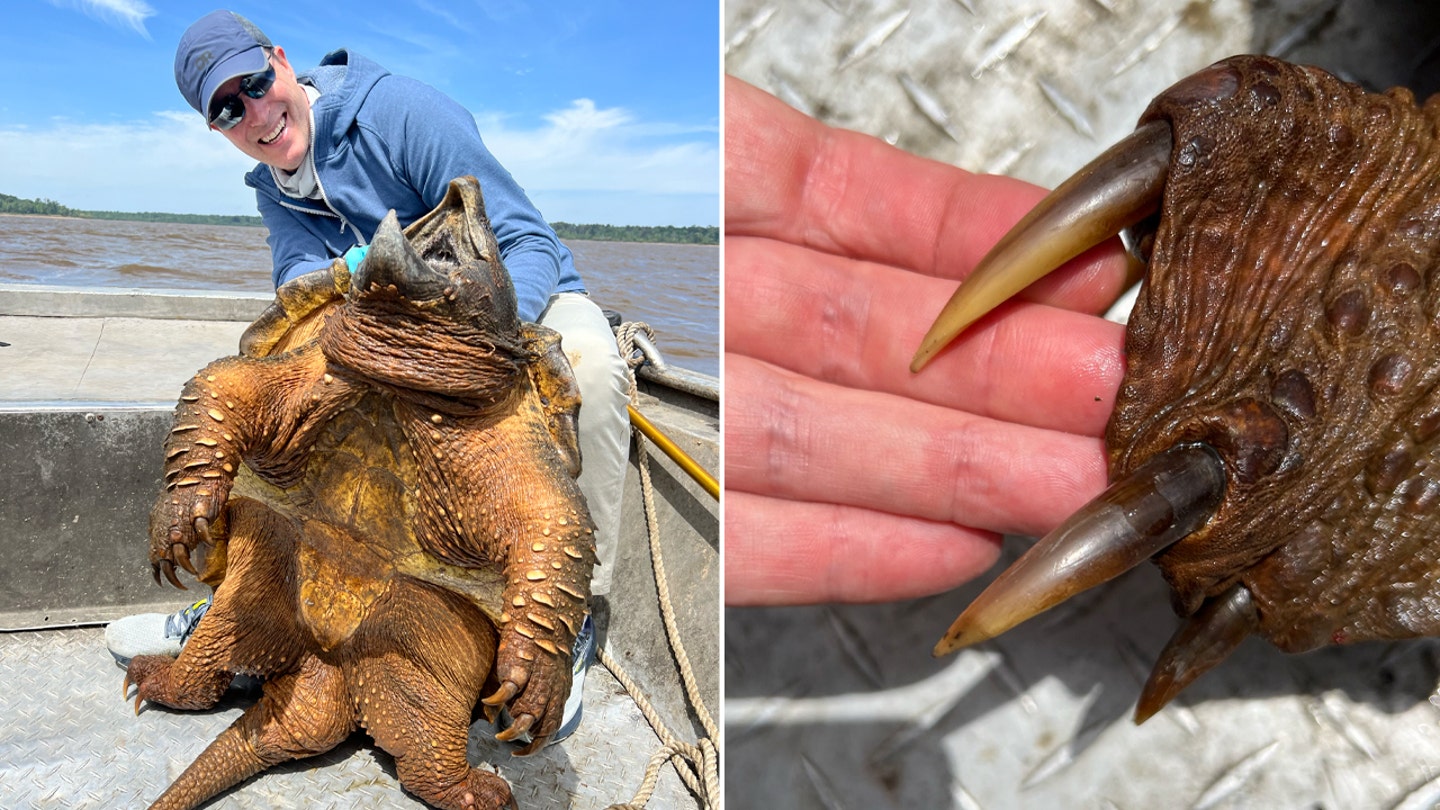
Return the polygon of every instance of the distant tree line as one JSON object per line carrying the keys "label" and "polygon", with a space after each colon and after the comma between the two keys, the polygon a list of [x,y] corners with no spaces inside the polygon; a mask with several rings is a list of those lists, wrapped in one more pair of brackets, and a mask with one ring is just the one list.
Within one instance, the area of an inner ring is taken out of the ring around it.
{"label": "distant tree line", "polygon": [[106,220],[165,222],[188,224],[247,226],[261,226],[260,216],[187,214],[152,212],[93,211],[73,209],[49,199],[26,199],[0,193],[0,214],[35,214]]}
{"label": "distant tree line", "polygon": [[107,220],[158,222],[167,222],[185,224],[218,225],[259,227],[263,224],[259,215],[225,215],[187,214],[152,212],[87,211],[80,211],[77,215],[85,218]]}
{"label": "distant tree line", "polygon": [[618,226],[599,224],[575,224],[564,222],[553,222],[552,227],[562,240],[578,240],[717,245],[719,240],[719,226]]}
{"label": "distant tree line", "polygon": [[23,199],[11,195],[0,193],[0,213],[9,214],[34,214],[64,216],[78,216],[82,213],[49,199]]}
{"label": "distant tree line", "polygon": [[[213,225],[248,226],[262,226],[260,216],[234,215],[182,214],[151,212],[92,211],[73,209],[49,199],[26,199],[0,193],[0,214],[32,214],[95,219]],[[556,222],[551,225],[562,240],[581,240],[716,245],[719,240],[719,228],[715,226],[620,226],[597,224],[576,224]]]}

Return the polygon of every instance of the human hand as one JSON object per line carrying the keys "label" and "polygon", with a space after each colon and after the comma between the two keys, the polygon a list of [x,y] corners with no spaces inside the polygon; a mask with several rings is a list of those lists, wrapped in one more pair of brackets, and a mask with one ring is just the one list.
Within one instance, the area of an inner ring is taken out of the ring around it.
{"label": "human hand", "polygon": [[1010,178],[979,175],[904,153],[874,138],[825,126],[737,79],[726,77],[726,600],[731,605],[894,600],[947,590],[982,573],[996,559],[1000,534],[1042,535],[1103,489],[1107,479],[1102,434],[1123,374],[1122,327],[1096,317],[1122,290],[1127,266],[1116,239],[1085,253],[970,328],[918,375],[907,370],[920,339],[957,285],[996,240],[1045,194],[1043,190]]}

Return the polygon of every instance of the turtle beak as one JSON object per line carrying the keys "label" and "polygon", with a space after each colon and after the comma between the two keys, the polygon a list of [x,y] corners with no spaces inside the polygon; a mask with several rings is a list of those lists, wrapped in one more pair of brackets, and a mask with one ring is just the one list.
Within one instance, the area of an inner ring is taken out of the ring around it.
{"label": "turtle beak", "polygon": [[916,373],[967,327],[1021,290],[1078,255],[1153,214],[1158,208],[1168,170],[1172,141],[1171,127],[1163,121],[1144,125],[1097,158],[1045,198],[994,246],[950,299],[922,341],[909,368]]}
{"label": "turtle beak", "polygon": [[380,224],[365,258],[356,269],[351,282],[352,290],[362,295],[372,290],[394,286],[403,297],[415,303],[443,299],[449,280],[430,267],[412,247],[401,231],[396,214],[392,209]]}

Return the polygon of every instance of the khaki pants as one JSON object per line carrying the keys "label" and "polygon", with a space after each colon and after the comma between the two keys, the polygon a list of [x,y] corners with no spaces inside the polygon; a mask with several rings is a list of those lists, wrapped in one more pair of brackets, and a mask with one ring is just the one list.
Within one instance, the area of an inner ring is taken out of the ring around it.
{"label": "khaki pants", "polygon": [[601,308],[586,295],[575,293],[559,293],[551,297],[538,322],[561,334],[561,346],[574,371],[582,399],[577,428],[583,468],[577,482],[585,497],[596,529],[598,563],[592,582],[593,595],[608,594],[616,561],[621,503],[629,449],[628,388],[625,363],[620,356],[615,339]]}

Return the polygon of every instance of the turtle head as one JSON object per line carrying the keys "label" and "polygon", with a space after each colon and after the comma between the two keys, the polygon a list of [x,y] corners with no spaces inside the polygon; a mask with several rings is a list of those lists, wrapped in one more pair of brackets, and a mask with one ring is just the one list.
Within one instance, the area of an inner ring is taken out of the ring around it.
{"label": "turtle head", "polygon": [[367,254],[351,276],[345,302],[322,334],[322,348],[332,361],[395,390],[446,396],[471,405],[505,396],[519,372],[523,351],[514,293],[486,215],[478,182],[472,176],[453,180],[442,203],[403,232],[392,210],[380,224]]}

